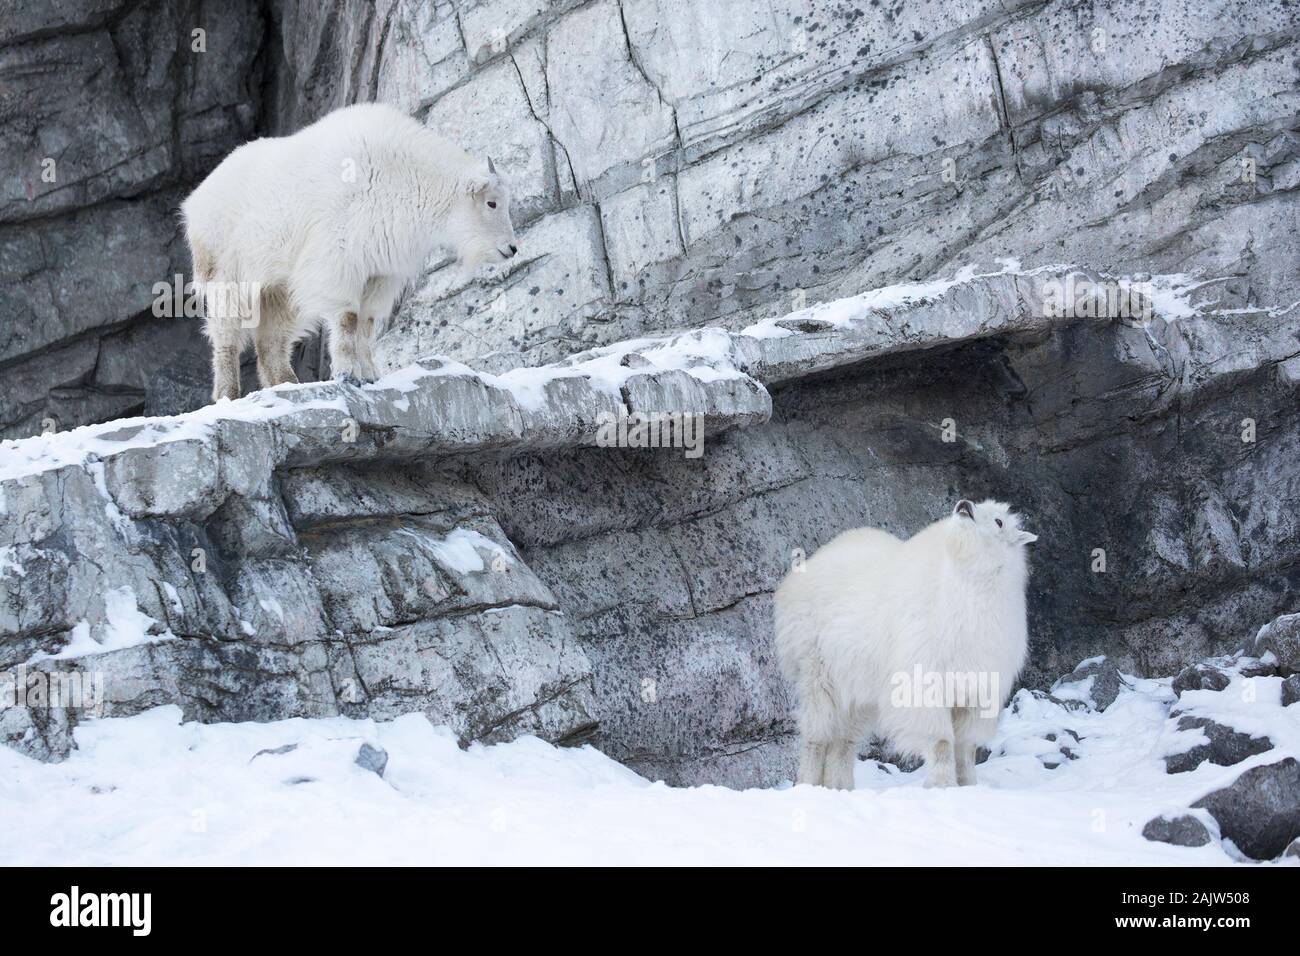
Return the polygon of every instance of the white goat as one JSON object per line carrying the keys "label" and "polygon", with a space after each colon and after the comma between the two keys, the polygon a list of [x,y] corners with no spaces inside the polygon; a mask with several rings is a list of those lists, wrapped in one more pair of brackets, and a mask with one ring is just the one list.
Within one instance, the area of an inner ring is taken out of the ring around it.
{"label": "white goat", "polygon": [[868,734],[889,740],[901,751],[926,757],[928,786],[973,785],[976,747],[994,735],[998,715],[1023,664],[1028,646],[1025,595],[1028,573],[1025,545],[1036,540],[1004,503],[961,500],[949,517],[936,521],[906,542],[875,528],[851,530],[836,537],[787,576],[775,594],[776,650],[784,673],[795,693],[800,741],[798,782],[851,790],[858,746]]}
{"label": "white goat", "polygon": [[263,387],[296,381],[290,360],[293,345],[322,322],[327,326],[333,376],[354,383],[377,376],[370,348],[376,321],[385,319],[405,285],[420,273],[429,255],[439,246],[455,254],[465,269],[510,258],[518,252],[509,209],[510,193],[489,160],[477,159],[398,110],[378,103],[340,108],[292,136],[255,140],[236,149],[186,198],[182,210],[197,285],[204,294],[207,333],[213,348],[213,399],[239,397],[239,355],[250,331],[256,348],[259,379]]}

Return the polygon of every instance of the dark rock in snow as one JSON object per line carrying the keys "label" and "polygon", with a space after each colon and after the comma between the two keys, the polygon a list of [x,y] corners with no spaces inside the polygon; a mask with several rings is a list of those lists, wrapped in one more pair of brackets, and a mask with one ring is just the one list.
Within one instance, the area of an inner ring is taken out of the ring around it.
{"label": "dark rock in snow", "polygon": [[1254,737],[1218,723],[1206,717],[1194,716],[1181,716],[1178,720],[1177,729],[1181,731],[1199,729],[1209,738],[1209,742],[1197,745],[1184,752],[1168,755],[1164,758],[1167,773],[1179,773],[1193,770],[1206,760],[1220,766],[1230,766],[1256,754],[1266,752],[1274,746],[1268,737]]}
{"label": "dark rock in snow", "polygon": [[1179,846],[1192,847],[1202,846],[1211,842],[1213,838],[1205,824],[1195,816],[1188,814],[1183,814],[1172,818],[1161,815],[1147,822],[1142,831],[1142,836],[1151,841],[1168,843]]}
{"label": "dark rock in snow", "polygon": [[1247,678],[1271,676],[1277,673],[1278,668],[1275,664],[1266,662],[1254,657],[1245,657],[1234,661],[1232,667],[1240,675]]}
{"label": "dark rock in snow", "polygon": [[388,755],[385,749],[364,742],[360,747],[354,762],[363,769],[371,771],[383,778],[388,760]]}
{"label": "dark rock in snow", "polygon": [[1091,678],[1091,684],[1087,691],[1087,697],[1097,711],[1103,711],[1115,701],[1124,682],[1117,667],[1106,658],[1082,663],[1070,674],[1058,680],[1052,687],[1054,693],[1067,689],[1074,691],[1080,690],[1079,686]]}
{"label": "dark rock in snow", "polygon": [[1175,693],[1180,696],[1187,690],[1221,690],[1228,686],[1231,680],[1230,676],[1218,667],[1203,663],[1197,663],[1184,668],[1174,679],[1171,686]]}
{"label": "dark rock in snow", "polygon": [[1219,824],[1222,836],[1230,840],[1246,855],[1257,860],[1273,860],[1300,835],[1300,762],[1290,756],[1282,761],[1254,768],[1243,773],[1229,786],[1210,794],[1193,804],[1193,808],[1206,808]]}
{"label": "dark rock in snow", "polygon": [[73,730],[77,724],[74,711],[55,708],[11,706],[0,708],[0,744],[8,745],[36,759],[55,763],[67,758],[73,749]]}
{"label": "dark rock in snow", "polygon": [[1282,706],[1289,706],[1300,700],[1300,674],[1294,674],[1284,680],[1281,686],[1281,700]]}
{"label": "dark rock in snow", "polygon": [[1277,660],[1279,670],[1284,676],[1300,672],[1300,612],[1281,616],[1260,629],[1254,640],[1253,653],[1258,656],[1271,652]]}
{"label": "dark rock in snow", "polygon": [[[1077,745],[1080,739],[1075,732],[1067,728],[1063,728],[1060,734],[1053,732],[1045,735],[1045,739],[1058,745],[1059,756],[1071,760],[1078,760],[1078,754],[1073,750],[1073,745]],[[1048,755],[1044,755],[1040,758],[1048,769],[1053,769],[1060,765],[1060,760]]]}
{"label": "dark rock in snow", "polygon": [[263,755],[281,755],[295,751],[298,747],[298,744],[287,744],[279,747],[263,749],[254,754],[250,761],[254,760]]}
{"label": "dark rock in snow", "polygon": [[910,773],[923,766],[924,760],[920,756],[904,753],[897,750],[887,741],[872,739],[869,744],[859,755],[860,759],[874,760],[880,763],[894,765],[901,773]]}
{"label": "dark rock in snow", "polygon": [[[1028,692],[1033,699],[1047,702],[1071,711],[1082,711],[1087,709],[1088,705],[1085,701],[1072,699],[1062,699],[1044,691],[1035,689]],[[1022,709],[1021,697],[1018,693],[1011,701],[1009,705],[1012,713],[1020,713]]]}

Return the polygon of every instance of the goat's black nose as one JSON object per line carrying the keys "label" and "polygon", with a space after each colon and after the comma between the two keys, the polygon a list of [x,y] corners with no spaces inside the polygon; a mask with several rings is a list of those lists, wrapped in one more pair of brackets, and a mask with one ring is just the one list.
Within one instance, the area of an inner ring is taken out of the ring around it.
{"label": "goat's black nose", "polygon": [[512,243],[509,246],[510,251],[512,256],[517,254],[518,249],[517,245]]}

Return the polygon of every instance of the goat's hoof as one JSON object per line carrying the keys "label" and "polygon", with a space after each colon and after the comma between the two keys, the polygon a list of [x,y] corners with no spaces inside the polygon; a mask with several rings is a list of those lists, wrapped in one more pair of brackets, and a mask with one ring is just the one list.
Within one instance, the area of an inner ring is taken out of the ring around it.
{"label": "goat's hoof", "polygon": [[334,375],[334,380],[341,383],[355,387],[359,387],[363,384],[361,379],[351,372],[341,372]]}

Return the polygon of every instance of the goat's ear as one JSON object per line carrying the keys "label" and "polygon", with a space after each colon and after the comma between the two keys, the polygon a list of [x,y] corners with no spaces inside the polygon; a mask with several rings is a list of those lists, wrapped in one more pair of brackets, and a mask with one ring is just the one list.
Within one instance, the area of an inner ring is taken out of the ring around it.
{"label": "goat's ear", "polygon": [[1016,540],[1018,544],[1026,545],[1038,541],[1038,536],[1029,532],[1021,530],[1022,531],[1018,531]]}
{"label": "goat's ear", "polygon": [[973,510],[974,506],[972,502],[963,498],[957,504],[954,509],[954,515],[967,518],[973,520]]}
{"label": "goat's ear", "polygon": [[463,180],[464,191],[470,195],[488,189],[496,175],[489,160],[485,163],[475,167],[472,172],[468,173]]}

